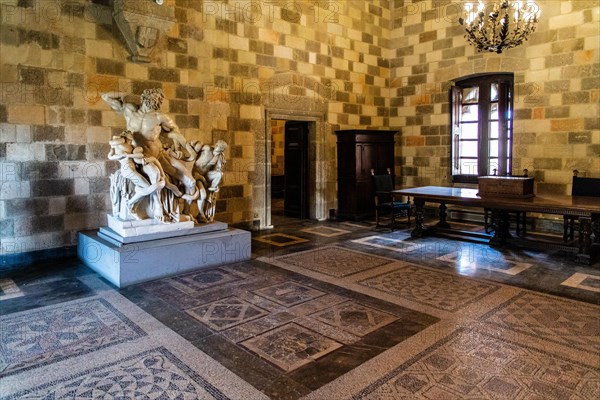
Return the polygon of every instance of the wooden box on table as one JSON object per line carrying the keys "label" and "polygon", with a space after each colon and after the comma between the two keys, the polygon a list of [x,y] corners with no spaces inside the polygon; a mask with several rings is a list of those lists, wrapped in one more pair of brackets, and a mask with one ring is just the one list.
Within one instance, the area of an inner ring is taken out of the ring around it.
{"label": "wooden box on table", "polygon": [[529,198],[534,197],[534,179],[530,177],[518,177],[496,176],[482,176],[478,178],[479,184],[479,190],[478,195],[481,197],[499,197],[522,198]]}

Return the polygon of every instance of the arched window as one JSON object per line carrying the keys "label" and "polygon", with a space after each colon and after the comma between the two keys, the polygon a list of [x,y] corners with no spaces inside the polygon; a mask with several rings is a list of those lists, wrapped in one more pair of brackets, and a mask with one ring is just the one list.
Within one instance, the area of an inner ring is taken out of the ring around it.
{"label": "arched window", "polygon": [[450,89],[450,99],[452,107],[451,119],[452,151],[452,172],[453,182],[466,183],[477,183],[477,176],[494,175],[509,175],[511,170],[513,126],[512,122],[513,108],[513,95],[514,77],[512,73],[503,73],[499,74],[483,74],[459,80]]}

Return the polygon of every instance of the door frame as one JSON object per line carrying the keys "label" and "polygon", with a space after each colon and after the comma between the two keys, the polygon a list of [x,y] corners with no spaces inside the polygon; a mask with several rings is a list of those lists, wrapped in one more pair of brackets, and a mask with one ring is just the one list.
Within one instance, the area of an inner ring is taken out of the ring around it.
{"label": "door frame", "polygon": [[272,228],[271,209],[272,211],[271,194],[271,155],[272,137],[271,124],[272,120],[299,121],[304,121],[308,122],[308,181],[307,185],[308,197],[308,218],[321,221],[327,219],[327,202],[316,198],[320,188],[323,183],[317,175],[317,170],[316,166],[318,162],[324,159],[323,139],[325,136],[325,114],[318,112],[302,111],[302,112],[278,109],[265,109],[265,147],[263,160],[257,160],[257,164],[261,164],[265,165],[264,172],[265,170],[264,201],[265,205],[263,219],[264,223],[262,227],[267,228]]}

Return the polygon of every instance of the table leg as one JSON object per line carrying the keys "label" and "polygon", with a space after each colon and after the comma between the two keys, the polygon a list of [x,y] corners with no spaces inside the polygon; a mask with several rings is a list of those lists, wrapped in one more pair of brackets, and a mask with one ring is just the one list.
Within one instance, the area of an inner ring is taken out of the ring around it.
{"label": "table leg", "polygon": [[594,243],[600,243],[600,214],[593,214],[592,217],[592,230],[594,237]]}
{"label": "table leg", "polygon": [[493,235],[489,243],[493,246],[502,246],[506,244],[507,240],[510,236],[509,231],[509,214],[507,211],[494,209],[492,212],[492,217],[496,222],[496,227]]}
{"label": "table leg", "polygon": [[425,202],[424,200],[415,198],[414,200],[415,208],[415,227],[411,233],[411,236],[418,238],[422,237],[423,231],[424,216],[423,215],[423,209]]}
{"label": "table leg", "polygon": [[587,263],[591,263],[591,246],[592,242],[591,237],[592,229],[591,224],[591,217],[579,217],[579,251],[577,254],[577,261]]}
{"label": "table leg", "polygon": [[437,227],[444,228],[450,228],[450,226],[447,222],[447,207],[445,203],[440,203],[439,210],[439,221],[436,225]]}

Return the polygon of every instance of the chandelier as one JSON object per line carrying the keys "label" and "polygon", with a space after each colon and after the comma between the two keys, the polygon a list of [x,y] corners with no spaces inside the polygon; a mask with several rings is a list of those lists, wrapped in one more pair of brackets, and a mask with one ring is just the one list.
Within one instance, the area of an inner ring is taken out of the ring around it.
{"label": "chandelier", "polygon": [[467,41],[479,51],[488,51],[500,54],[505,49],[516,47],[526,40],[529,34],[535,31],[540,13],[539,7],[532,1],[500,1],[499,3],[485,4],[480,0],[475,10],[475,4],[469,3],[464,4],[468,19],[459,18],[459,23],[465,27]]}

